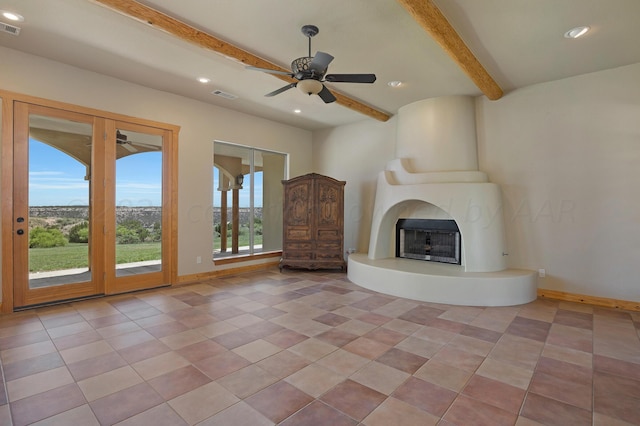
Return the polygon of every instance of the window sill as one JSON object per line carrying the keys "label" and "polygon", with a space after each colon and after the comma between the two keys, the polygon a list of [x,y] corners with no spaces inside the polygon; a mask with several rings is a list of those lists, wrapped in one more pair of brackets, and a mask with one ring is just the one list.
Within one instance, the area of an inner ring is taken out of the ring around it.
{"label": "window sill", "polygon": [[268,252],[252,254],[239,254],[232,257],[217,258],[213,258],[214,263],[218,265],[224,265],[244,262],[252,260],[257,260],[264,259],[268,258],[281,257],[283,251],[274,251],[272,252]]}

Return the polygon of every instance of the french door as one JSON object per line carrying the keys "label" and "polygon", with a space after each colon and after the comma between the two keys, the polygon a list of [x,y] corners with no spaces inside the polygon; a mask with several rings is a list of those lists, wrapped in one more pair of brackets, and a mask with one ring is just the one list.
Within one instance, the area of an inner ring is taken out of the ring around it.
{"label": "french door", "polygon": [[14,308],[142,289],[170,284],[171,222],[171,155],[167,155],[173,134],[169,130],[60,109],[20,102],[14,102],[13,203]]}

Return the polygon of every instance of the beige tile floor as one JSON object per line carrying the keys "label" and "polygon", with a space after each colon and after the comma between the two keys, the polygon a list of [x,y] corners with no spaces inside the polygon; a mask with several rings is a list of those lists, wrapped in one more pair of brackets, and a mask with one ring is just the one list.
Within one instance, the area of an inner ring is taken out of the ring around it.
{"label": "beige tile floor", "polygon": [[489,308],[452,306],[420,302],[378,294],[351,284],[342,272],[271,271],[232,276],[205,283],[79,302],[0,316],[0,355],[3,383],[0,389],[0,425],[248,425],[504,425],[617,425],[640,424],[640,314],[542,299],[523,306]]}

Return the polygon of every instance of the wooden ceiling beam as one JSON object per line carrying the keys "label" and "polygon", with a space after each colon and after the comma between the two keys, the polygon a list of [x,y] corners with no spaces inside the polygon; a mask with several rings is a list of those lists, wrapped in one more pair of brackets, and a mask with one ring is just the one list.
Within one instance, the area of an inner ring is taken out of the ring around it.
{"label": "wooden ceiling beam", "polygon": [[[170,34],[182,40],[215,52],[249,66],[289,72],[292,70],[283,68],[225,41],[156,10],[133,0],[90,0],[96,3]],[[332,92],[335,96],[338,104],[380,121],[388,121],[390,115],[349,97],[331,88]],[[289,83],[298,81],[285,75],[270,74]]]}
{"label": "wooden ceiling beam", "polygon": [[492,100],[500,99],[503,95],[503,91],[473,54],[432,0],[397,0],[459,66],[488,98]]}

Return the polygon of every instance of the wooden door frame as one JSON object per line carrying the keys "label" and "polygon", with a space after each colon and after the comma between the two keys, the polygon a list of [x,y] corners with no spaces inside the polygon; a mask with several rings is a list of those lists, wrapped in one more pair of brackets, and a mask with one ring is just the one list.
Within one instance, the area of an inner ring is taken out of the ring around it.
{"label": "wooden door frame", "polygon": [[[97,178],[103,174],[104,161],[94,161],[101,157],[97,154],[104,145],[104,141],[101,137],[104,133],[104,119],[90,115],[16,101],[13,108],[14,116],[13,170],[14,174],[12,197],[14,209],[13,220],[20,216],[28,218],[21,226],[14,222],[14,227],[19,227],[27,234],[13,239],[14,293],[14,307],[17,300],[20,306],[37,305],[51,300],[52,295],[58,300],[74,299],[104,293],[104,285],[100,285],[99,277],[103,272],[105,264],[101,255],[105,236],[96,230],[104,228],[103,217],[96,222],[90,213],[89,219],[92,241],[89,247],[95,247],[93,258],[88,259],[91,276],[89,281],[75,284],[71,287],[61,286],[30,288],[15,285],[15,281],[24,277],[15,276],[15,270],[22,265],[28,266],[28,249],[25,250],[29,240],[28,181],[29,165],[27,159],[29,155],[29,121],[32,114],[45,116],[63,120],[76,121],[91,125],[93,144],[96,149],[92,149],[91,175],[97,172]],[[102,192],[95,190],[97,183],[92,177],[89,182],[90,207],[103,208],[104,200]],[[16,175],[21,177],[16,180]]]}
{"label": "wooden door frame", "polygon": [[[114,294],[151,287],[160,276],[163,282],[174,283],[170,274],[172,269],[164,266],[170,264],[172,259],[171,250],[164,250],[165,247],[171,247],[171,241],[177,241],[171,232],[167,232],[163,230],[171,230],[171,214],[166,215],[165,211],[170,213],[172,199],[177,198],[169,194],[172,186],[169,180],[175,167],[174,162],[176,158],[168,152],[174,144],[171,143],[172,132],[166,129],[122,121],[111,121],[107,127],[107,134],[115,134],[117,129],[145,133],[152,133],[163,138],[162,173],[162,181],[163,195],[168,195],[162,197],[162,245],[163,249],[161,254],[163,269],[159,272],[154,272],[141,275],[134,275],[122,277],[116,277],[115,270],[107,271],[105,280],[106,288],[106,294]],[[114,199],[116,186],[115,165],[116,165],[115,146],[110,146],[106,152],[106,162],[109,163],[106,174],[106,186],[115,192],[110,195]],[[107,208],[105,212],[106,222],[105,232],[111,241],[115,241],[116,227],[116,204],[107,202]],[[115,265],[115,246],[106,247],[106,265]],[[169,191],[164,190],[169,187]]]}
{"label": "wooden door frame", "polygon": [[168,134],[166,155],[167,159],[168,169],[163,166],[163,172],[170,171],[170,178],[162,177],[169,186],[166,192],[167,199],[163,199],[163,208],[167,207],[168,221],[170,228],[166,233],[168,252],[165,259],[168,277],[171,285],[177,283],[177,185],[178,181],[177,158],[178,135],[180,130],[180,126],[118,114],[91,108],[21,94],[0,89],[0,99],[2,114],[1,144],[0,149],[1,154],[0,195],[2,199],[0,210],[1,214],[0,229],[1,236],[2,296],[0,312],[13,312],[14,304],[13,284],[14,280],[13,265],[15,255],[13,247],[14,219],[14,201],[13,197],[14,175],[14,132],[13,128],[14,114],[14,105],[16,101],[89,115],[119,122],[123,122],[162,129]]}

